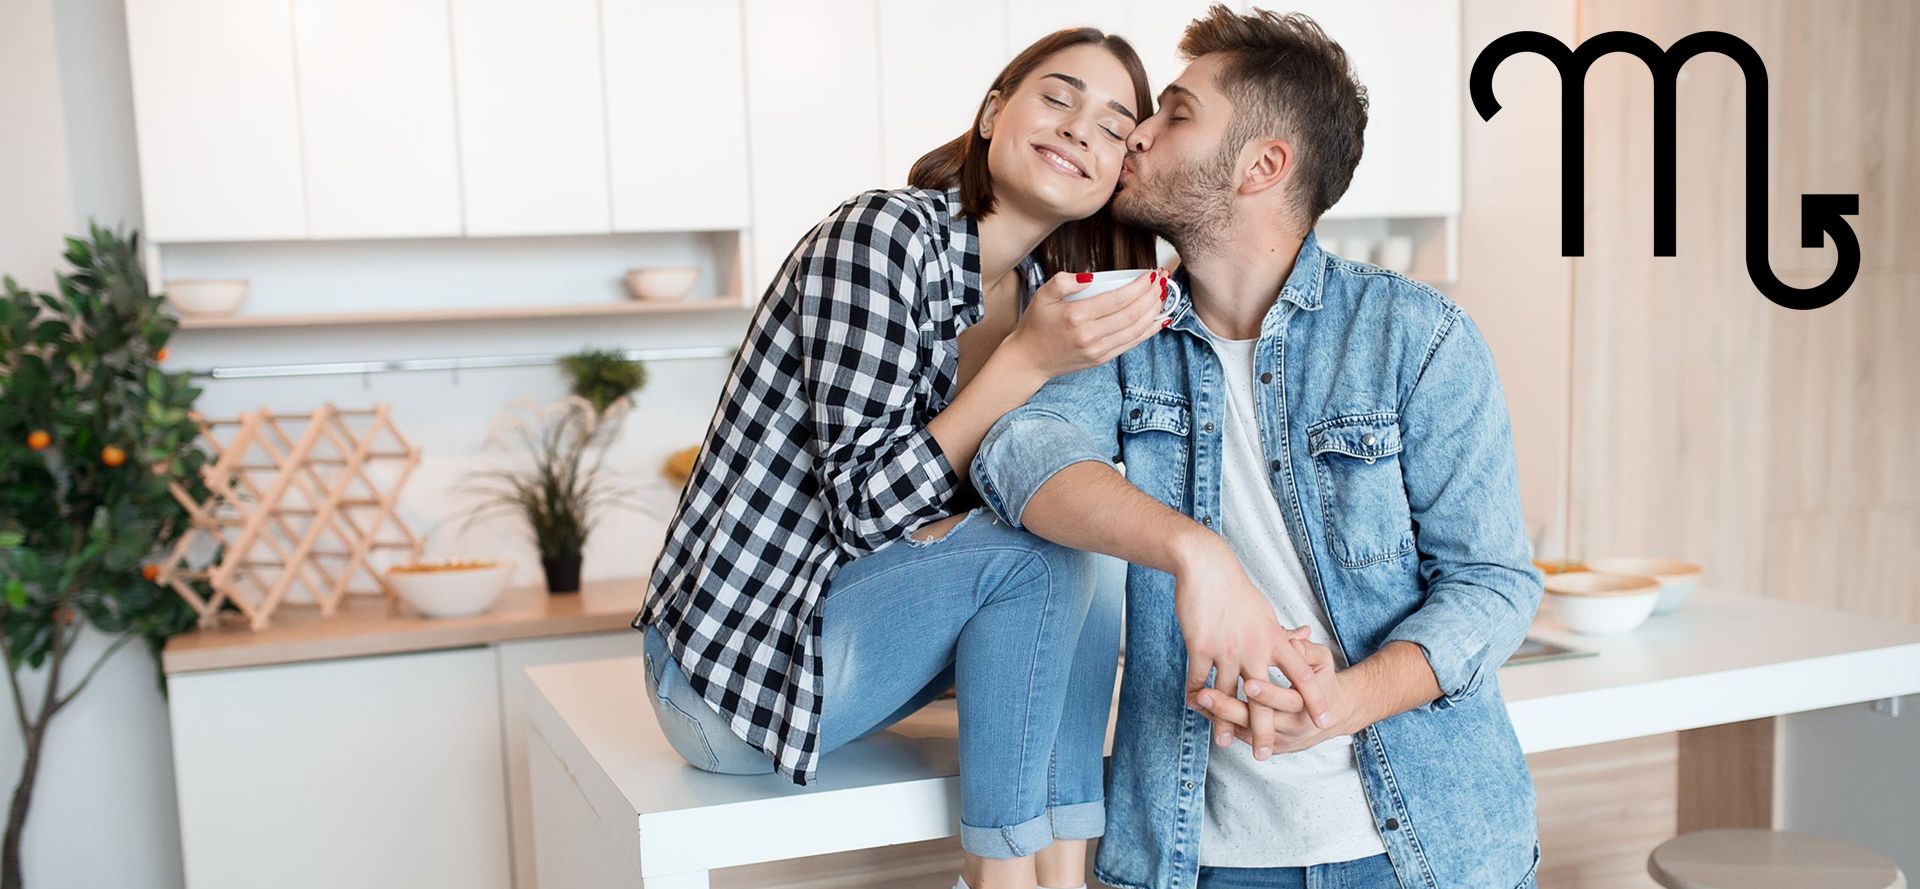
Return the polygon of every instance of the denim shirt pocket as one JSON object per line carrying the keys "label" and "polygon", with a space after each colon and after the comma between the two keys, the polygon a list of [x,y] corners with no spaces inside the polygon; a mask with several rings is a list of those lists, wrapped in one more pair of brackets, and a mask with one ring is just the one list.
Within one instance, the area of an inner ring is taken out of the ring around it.
{"label": "denim shirt pocket", "polygon": [[1127,477],[1136,487],[1176,509],[1184,509],[1188,438],[1191,432],[1191,412],[1189,400],[1183,395],[1153,390],[1123,389],[1119,422],[1122,454],[1116,456],[1124,459],[1129,456]]}
{"label": "denim shirt pocket", "polygon": [[1329,548],[1337,561],[1345,568],[1359,568],[1401,557],[1414,549],[1410,510],[1398,457],[1402,448],[1397,412],[1380,411],[1336,417],[1313,424],[1307,431],[1309,454],[1314,466]]}

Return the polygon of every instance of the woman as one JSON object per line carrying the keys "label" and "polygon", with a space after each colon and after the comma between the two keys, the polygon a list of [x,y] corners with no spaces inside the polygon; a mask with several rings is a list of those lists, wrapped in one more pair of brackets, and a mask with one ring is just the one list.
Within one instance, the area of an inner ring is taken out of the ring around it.
{"label": "woman", "polygon": [[1166,275],[1156,268],[1115,292],[1067,303],[1097,268],[1149,268],[1151,237],[1118,227],[1107,212],[1134,123],[1150,113],[1151,94],[1140,62],[1126,41],[1090,28],[1052,33],[1017,56],[995,80],[967,133],[919,160],[905,189],[867,192],[845,203],[796,245],[756,313],[652,577],[648,603],[633,625],[647,628],[649,691],[669,740],[694,766],[725,773],[781,773],[807,784],[821,755],[892,724],[954,687],[959,700],[964,885],[983,888],[1081,885],[1087,840],[1103,831],[1103,745],[1115,671],[1121,588],[1094,582],[1099,558],[1052,544],[996,520],[967,484],[968,467],[988,427],[1054,376],[1104,363],[1160,330]]}

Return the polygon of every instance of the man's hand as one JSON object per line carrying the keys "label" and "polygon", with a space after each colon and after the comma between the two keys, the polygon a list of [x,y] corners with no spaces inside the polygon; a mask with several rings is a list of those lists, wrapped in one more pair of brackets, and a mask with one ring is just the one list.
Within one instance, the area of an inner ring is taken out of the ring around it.
{"label": "man's hand", "polygon": [[[1244,687],[1249,700],[1245,702],[1216,688],[1188,692],[1188,704],[1215,721],[1214,742],[1225,748],[1237,738],[1253,747],[1256,760],[1265,761],[1272,755],[1307,749],[1329,738],[1358,731],[1361,707],[1352,671],[1337,671],[1329,648],[1300,638],[1292,642],[1314,670],[1314,679],[1326,700],[1333,723],[1325,728],[1315,724],[1299,711],[1286,709],[1285,704],[1299,699],[1271,682],[1249,680]],[[1257,714],[1263,709],[1273,713],[1271,725],[1260,726]]]}
{"label": "man's hand", "polygon": [[[1291,634],[1279,624],[1270,603],[1249,580],[1229,545],[1216,535],[1209,535],[1182,557],[1175,573],[1177,614],[1188,652],[1187,692],[1190,700],[1207,686],[1210,671],[1214,674],[1214,691],[1234,699],[1237,680],[1269,687],[1251,706],[1247,723],[1255,737],[1271,737],[1277,711],[1298,714],[1298,720],[1329,727],[1335,721],[1320,685],[1322,681]],[[1268,666],[1277,666],[1293,688],[1273,688],[1268,676]]]}

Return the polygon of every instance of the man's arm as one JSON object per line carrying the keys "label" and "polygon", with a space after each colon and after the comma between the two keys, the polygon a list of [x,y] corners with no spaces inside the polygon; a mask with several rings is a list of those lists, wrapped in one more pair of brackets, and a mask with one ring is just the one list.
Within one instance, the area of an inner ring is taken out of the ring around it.
{"label": "man's arm", "polygon": [[1005,521],[1062,545],[1115,556],[1174,575],[1177,616],[1187,647],[1187,685],[1190,691],[1203,687],[1211,679],[1231,690],[1235,677],[1266,678],[1268,665],[1277,665],[1293,686],[1265,706],[1307,711],[1323,726],[1344,720],[1344,714],[1330,711],[1302,651],[1277,619],[1270,604],[1247,577],[1225,539],[1144,493],[1120,476],[1106,457],[1117,450],[1120,398],[1116,362],[1051,379],[1028,404],[1002,417],[989,431],[975,459],[971,475],[985,503]]}
{"label": "man's arm", "polygon": [[[1429,710],[1446,709],[1475,693],[1520,645],[1536,613],[1542,594],[1540,575],[1529,559],[1506,403],[1490,351],[1470,319],[1457,308],[1438,333],[1428,358],[1400,408],[1403,449],[1400,457],[1427,595],[1421,607],[1390,631],[1380,653],[1396,642],[1410,643],[1422,651],[1439,693],[1421,698],[1414,706]],[[1383,671],[1417,685],[1399,671]]]}

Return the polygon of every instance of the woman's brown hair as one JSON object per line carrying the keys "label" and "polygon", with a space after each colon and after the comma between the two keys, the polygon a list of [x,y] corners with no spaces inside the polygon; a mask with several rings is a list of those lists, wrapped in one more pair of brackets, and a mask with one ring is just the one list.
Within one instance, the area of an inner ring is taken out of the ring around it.
{"label": "woman's brown hair", "polygon": [[[1113,216],[1110,201],[1091,217],[1062,224],[1039,245],[1036,256],[1045,273],[1152,267],[1156,261],[1153,237],[1143,230],[1119,223]],[[989,140],[979,135],[981,117],[987,108],[985,95],[967,132],[921,157],[910,170],[909,185],[938,190],[958,185],[964,212],[975,220],[988,216],[996,205],[988,159]],[[1044,60],[1073,46],[1097,44],[1112,54],[1127,71],[1134,85],[1135,106],[1142,116],[1151,113],[1153,99],[1146,72],[1135,51],[1125,39],[1090,27],[1059,30],[1042,38],[1014,57],[994,80],[988,91],[999,90],[1003,103]]]}

